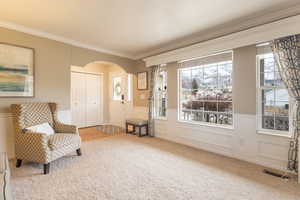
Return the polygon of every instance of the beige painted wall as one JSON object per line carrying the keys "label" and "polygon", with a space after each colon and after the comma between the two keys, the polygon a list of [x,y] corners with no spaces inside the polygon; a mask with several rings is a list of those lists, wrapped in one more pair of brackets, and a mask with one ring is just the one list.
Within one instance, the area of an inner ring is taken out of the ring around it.
{"label": "beige painted wall", "polygon": [[233,71],[233,89],[234,111],[235,113],[256,115],[256,56],[257,50],[255,44],[250,46],[243,47],[234,50]]}
{"label": "beige painted wall", "polygon": [[13,103],[17,103],[33,101],[47,101],[56,102],[60,105],[60,109],[70,109],[70,65],[80,66],[84,66],[89,63],[96,61],[104,61],[111,62],[123,67],[126,71],[131,72],[135,71],[136,61],[120,57],[85,49],[66,44],[52,40],[47,39],[3,28],[0,28],[0,42],[2,42],[29,47],[35,49],[35,98],[0,98],[0,112],[9,112],[9,105]]}

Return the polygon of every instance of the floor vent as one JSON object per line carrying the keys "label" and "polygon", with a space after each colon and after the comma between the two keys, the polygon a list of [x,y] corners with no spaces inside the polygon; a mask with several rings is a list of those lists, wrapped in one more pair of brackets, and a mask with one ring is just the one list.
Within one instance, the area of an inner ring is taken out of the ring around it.
{"label": "floor vent", "polygon": [[262,171],[266,174],[280,178],[287,180],[290,178],[287,176],[287,175],[275,172],[274,172],[270,170],[265,169]]}

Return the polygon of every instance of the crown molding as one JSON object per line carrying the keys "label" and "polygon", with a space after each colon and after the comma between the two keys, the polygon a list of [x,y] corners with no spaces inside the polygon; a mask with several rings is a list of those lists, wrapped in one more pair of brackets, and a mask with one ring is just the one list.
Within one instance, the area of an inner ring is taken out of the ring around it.
{"label": "crown molding", "polygon": [[177,61],[199,57],[206,56],[220,52],[230,50],[241,47],[255,44],[264,43],[277,38],[283,37],[300,33],[300,28],[299,23],[300,19],[300,15],[295,15],[297,16],[290,17],[277,21],[252,28],[224,36],[202,42],[182,48],[181,48],[154,56],[143,59],[146,63],[147,67],[155,65]]}
{"label": "crown molding", "polygon": [[32,35],[53,40],[67,44],[95,51],[102,53],[105,53],[121,57],[123,57],[131,59],[136,59],[136,57],[132,55],[127,54],[102,48],[77,41],[60,36],[46,32],[31,28],[21,25],[12,23],[5,21],[0,21],[0,27],[5,28]]}
{"label": "crown molding", "polygon": [[293,16],[300,15],[300,3],[291,7],[279,9],[274,11],[270,10],[266,10],[262,12],[256,13],[250,16],[239,19],[220,25],[198,32],[186,37],[173,40],[172,42],[167,43],[164,45],[160,45],[156,48],[153,49],[137,55],[136,58],[142,59],[146,59],[149,57],[158,56],[156,55],[167,53],[167,52],[186,47],[211,40],[238,32],[253,28],[285,19]]}

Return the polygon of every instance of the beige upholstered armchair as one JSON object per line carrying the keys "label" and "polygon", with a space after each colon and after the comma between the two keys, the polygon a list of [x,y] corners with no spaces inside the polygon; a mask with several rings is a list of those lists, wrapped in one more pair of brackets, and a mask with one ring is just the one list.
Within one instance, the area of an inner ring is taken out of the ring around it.
{"label": "beige upholstered armchair", "polygon": [[[11,105],[13,116],[13,120],[15,128],[15,150],[17,162],[16,167],[20,167],[22,163],[22,160],[26,160],[44,164],[44,174],[49,174],[50,162],[76,150],[78,156],[81,156],[81,152],[80,148],[81,144],[81,139],[78,133],[76,126],[68,125],[60,123],[57,118],[57,104],[53,103],[27,103],[23,104],[15,104]],[[48,135],[36,132],[28,132],[26,128],[43,123],[49,123],[54,130],[56,134]]]}

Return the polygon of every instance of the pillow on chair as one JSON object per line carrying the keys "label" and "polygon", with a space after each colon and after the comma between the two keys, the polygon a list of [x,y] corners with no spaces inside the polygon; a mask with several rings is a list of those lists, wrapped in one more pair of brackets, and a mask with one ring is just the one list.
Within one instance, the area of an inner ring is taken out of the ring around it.
{"label": "pillow on chair", "polygon": [[55,132],[51,126],[50,127],[49,123],[43,123],[41,124],[29,127],[25,129],[25,132],[28,131],[32,132],[41,133],[48,135],[51,135],[55,133]]}

